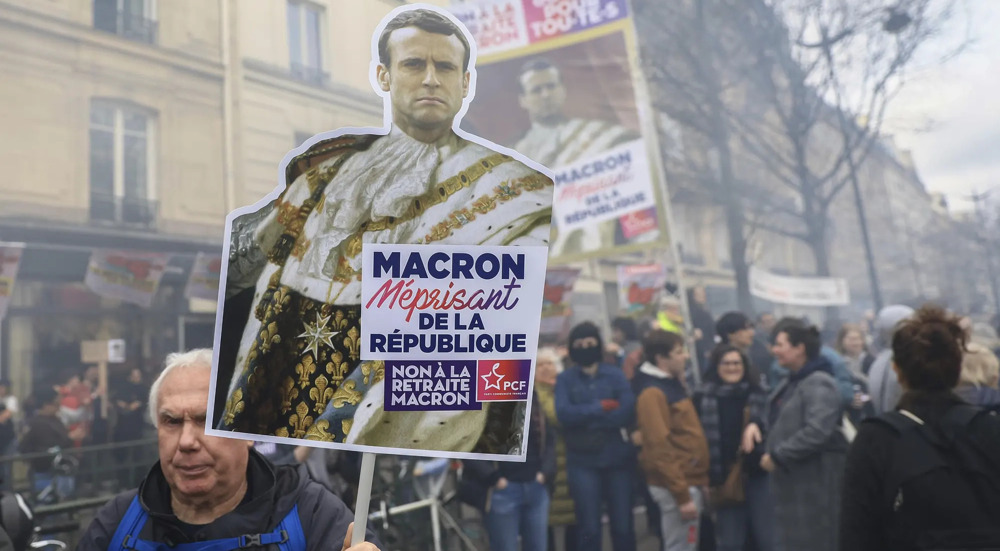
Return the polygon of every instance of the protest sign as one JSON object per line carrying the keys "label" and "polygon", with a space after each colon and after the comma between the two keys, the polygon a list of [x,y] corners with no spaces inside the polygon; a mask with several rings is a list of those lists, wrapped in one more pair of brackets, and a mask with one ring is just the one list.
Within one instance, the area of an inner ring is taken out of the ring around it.
{"label": "protest sign", "polygon": [[130,251],[94,251],[91,256],[85,278],[85,284],[90,290],[99,295],[132,303],[146,308],[150,307],[170,258],[169,254],[141,253]]}
{"label": "protest sign", "polygon": [[626,0],[479,0],[452,3],[451,11],[468,26],[476,39],[490,44],[480,52],[478,96],[464,120],[464,127],[523,153],[554,171],[557,186],[553,220],[556,230],[550,249],[550,261],[559,263],[663,246],[667,239],[666,218],[657,203],[658,193],[649,160],[653,142],[640,129],[640,113],[636,101],[637,80],[632,68],[637,54],[628,6]]}
{"label": "protest sign", "polygon": [[618,267],[618,281],[620,309],[629,314],[636,314],[655,310],[655,301],[663,289],[668,275],[663,265],[659,264],[650,264],[648,265],[631,265]]}
{"label": "protest sign", "polygon": [[533,351],[537,349],[538,332],[547,252],[547,247],[491,247],[370,244],[364,247],[362,294],[362,360],[385,360],[384,408],[388,411],[418,411],[480,409],[485,401],[525,401],[528,397]]}
{"label": "protest sign", "polygon": [[23,252],[23,244],[4,244],[0,246],[0,320],[2,320],[6,312],[7,307],[10,302],[20,262]]}
{"label": "protest sign", "polygon": [[[523,461],[526,453],[527,420],[552,214],[553,173],[538,163],[461,128],[460,122],[477,90],[477,44],[459,21],[439,8],[409,4],[393,11],[374,32],[370,46],[372,86],[383,98],[386,126],[379,128],[347,128],[315,135],[281,161],[278,187],[260,202],[229,214],[220,279],[224,298],[218,309],[208,434],[265,441],[408,455]],[[392,78],[400,71],[414,71],[394,55],[380,56],[378,42],[385,28],[389,47],[441,59],[425,67],[440,84],[434,97],[393,103],[393,94],[416,94],[422,78]],[[503,44],[510,32],[502,21],[492,28],[494,42]],[[412,25],[388,24],[426,18],[434,32]],[[440,70],[442,64],[458,68],[469,60],[468,72]]]}
{"label": "protest sign", "polygon": [[643,212],[656,205],[656,200],[648,184],[649,167],[641,140],[636,140],[611,149],[597,157],[572,164],[555,170],[554,180],[556,188],[554,202],[554,217],[562,230],[570,231],[608,220],[616,220],[635,211]]}
{"label": "protest sign", "polygon": [[219,285],[222,259],[217,255],[210,255],[199,252],[194,261],[185,290],[184,296],[189,299],[194,298],[209,300],[217,300],[219,291]]}
{"label": "protest sign", "polygon": [[580,268],[558,267],[550,267],[546,273],[543,295],[542,314],[539,331],[541,335],[552,337],[565,337],[568,330],[568,325],[572,311],[571,303],[574,286],[581,272]]}

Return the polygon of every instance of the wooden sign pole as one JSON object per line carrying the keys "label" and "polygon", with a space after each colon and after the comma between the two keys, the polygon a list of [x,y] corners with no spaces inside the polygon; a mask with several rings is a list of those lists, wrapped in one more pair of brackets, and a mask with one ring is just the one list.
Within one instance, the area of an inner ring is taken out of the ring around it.
{"label": "wooden sign pole", "polygon": [[108,389],[108,362],[103,360],[98,362],[99,378],[97,393],[101,398],[101,410],[100,414],[102,419],[107,419],[109,414],[109,405],[107,387]]}
{"label": "wooden sign pole", "polygon": [[360,472],[359,485],[355,507],[355,517],[352,535],[351,547],[364,542],[365,540],[373,478],[376,455],[375,453],[364,452],[362,456],[362,462]]}

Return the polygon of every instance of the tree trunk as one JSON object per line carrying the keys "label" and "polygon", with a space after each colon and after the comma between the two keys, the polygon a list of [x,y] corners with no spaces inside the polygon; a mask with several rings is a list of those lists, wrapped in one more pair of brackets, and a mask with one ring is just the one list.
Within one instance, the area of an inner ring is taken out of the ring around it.
{"label": "tree trunk", "polygon": [[696,22],[699,32],[701,54],[706,61],[704,65],[703,82],[708,92],[707,99],[711,107],[711,138],[719,156],[719,165],[718,182],[721,195],[715,199],[723,201],[729,244],[730,259],[734,274],[737,290],[738,310],[751,317],[755,316],[749,282],[749,270],[746,260],[747,243],[744,233],[746,225],[744,210],[740,196],[735,188],[732,163],[732,155],[729,145],[729,130],[722,115],[725,111],[717,76],[714,72],[714,55],[706,22],[704,0],[698,0],[696,7]]}
{"label": "tree trunk", "polygon": [[755,315],[749,283],[749,267],[746,260],[747,241],[744,232],[746,224],[742,201],[734,188],[731,161],[731,153],[725,140],[719,139],[717,145],[720,155],[720,165],[721,187],[726,191],[723,195],[729,243],[730,258],[737,287],[738,310],[751,317]]}

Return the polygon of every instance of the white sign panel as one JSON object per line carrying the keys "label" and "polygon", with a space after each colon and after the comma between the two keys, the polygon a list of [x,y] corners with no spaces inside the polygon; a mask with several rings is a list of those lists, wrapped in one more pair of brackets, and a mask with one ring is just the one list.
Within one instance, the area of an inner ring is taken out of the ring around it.
{"label": "white sign panel", "polygon": [[850,303],[849,285],[844,278],[790,277],[776,275],[752,266],[750,273],[750,290],[754,296],[780,304],[820,307],[829,306],[844,306]]}
{"label": "white sign panel", "polygon": [[650,186],[649,167],[644,141],[635,140],[611,149],[598,156],[591,157],[556,170],[554,175],[555,193],[553,205],[554,215],[561,231],[568,231],[607,220],[616,219],[629,213],[655,207],[655,196]]}
{"label": "white sign panel", "polygon": [[124,363],[126,359],[126,348],[124,339],[112,339],[107,342],[108,350],[108,357],[107,361],[110,363]]}
{"label": "white sign panel", "polygon": [[451,359],[514,359],[535,358],[547,259],[547,247],[447,246],[365,244],[363,249],[362,280],[362,360],[409,360],[447,357]]}

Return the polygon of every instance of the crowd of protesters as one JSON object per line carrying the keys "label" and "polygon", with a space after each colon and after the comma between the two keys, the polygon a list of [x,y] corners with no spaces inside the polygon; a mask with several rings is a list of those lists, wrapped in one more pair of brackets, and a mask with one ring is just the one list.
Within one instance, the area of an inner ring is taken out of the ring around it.
{"label": "crowd of protesters", "polygon": [[[39,454],[30,463],[31,485],[35,496],[46,492],[47,500],[69,499],[75,495],[77,481],[69,465],[79,461],[73,451],[81,447],[113,443],[128,443],[152,437],[151,427],[146,417],[146,405],[149,390],[143,370],[134,367],[123,373],[116,372],[109,392],[100,385],[97,366],[88,366],[81,369],[67,369],[60,383],[49,386],[40,386],[22,402],[13,395],[7,382],[0,380],[0,455]],[[140,479],[147,466],[140,466],[140,457],[134,453],[136,448],[123,447],[115,451],[114,460],[122,468],[117,471],[117,484],[126,487]],[[4,461],[3,487],[10,490],[12,483],[11,462]]]}
{"label": "crowd of protesters", "polygon": [[[952,535],[976,533],[983,543],[1000,534],[982,528],[983,514],[962,516],[965,510],[984,503],[982,513],[1000,502],[1000,438],[978,448],[980,477],[974,487],[987,495],[947,494],[945,479],[916,483],[913,501],[932,502],[936,492],[946,492],[937,505],[917,514],[901,505],[903,490],[884,504],[883,485],[900,484],[897,445],[883,419],[899,408],[912,408],[936,432],[949,404],[973,404],[992,417],[969,423],[979,439],[996,437],[1000,407],[996,334],[935,308],[888,307],[867,321],[843,324],[825,343],[819,329],[802,319],[728,312],[713,320],[704,304],[704,294],[691,292],[691,333],[686,334],[676,298],[663,301],[659,313],[645,321],[620,316],[611,322],[611,342],[605,343],[596,324],[585,322],[570,329],[567,340],[539,350],[533,409],[544,417],[532,421],[527,464],[514,466],[466,464],[466,486],[474,480],[493,550],[601,549],[606,523],[614,551],[636,550],[635,507],[646,506],[649,532],[659,537],[663,550],[752,550],[923,549],[913,542],[939,529]],[[945,514],[950,499],[966,499],[970,504]],[[935,456],[935,452],[910,442],[912,455]],[[942,429],[951,441],[964,441],[965,432]],[[958,458],[941,451],[942,462],[959,462]],[[539,527],[549,525],[547,538]]]}
{"label": "crowd of protesters", "polygon": [[[636,508],[645,507],[646,527],[665,551],[948,549],[960,547],[920,547],[928,542],[953,541],[978,549],[1000,541],[1000,531],[988,529],[1000,513],[1000,403],[997,332],[933,307],[889,306],[868,321],[843,324],[825,344],[820,331],[803,319],[729,312],[714,318],[704,304],[704,292],[691,292],[691,324],[685,324],[677,297],[662,300],[657,314],[644,319],[614,318],[607,343],[596,324],[587,321],[572,327],[565,342],[550,342],[538,351],[525,463],[463,461],[458,497],[481,512],[492,551],[598,550],[609,535],[613,551],[637,549]],[[21,404],[0,380],[0,444],[6,454],[69,450],[87,444],[134,441],[152,433],[144,417],[149,391],[142,370],[132,369],[108,392],[99,385],[95,368],[68,375],[63,384],[40,388]],[[332,468],[328,451],[258,442],[255,451],[275,465],[303,463],[309,476],[350,503],[350,485],[340,474],[357,470]],[[72,496],[74,483],[45,456],[30,464],[35,491],[53,487],[60,497]],[[453,466],[451,461],[428,459],[413,464],[414,479],[419,480]],[[124,471],[123,487],[129,487],[148,467]],[[423,500],[435,491],[417,488],[416,497]],[[344,452],[336,463],[342,467],[352,454]],[[106,398],[111,415],[101,414]]]}

